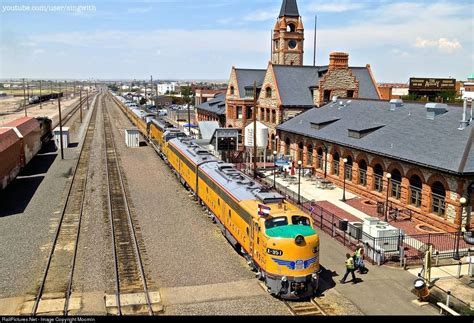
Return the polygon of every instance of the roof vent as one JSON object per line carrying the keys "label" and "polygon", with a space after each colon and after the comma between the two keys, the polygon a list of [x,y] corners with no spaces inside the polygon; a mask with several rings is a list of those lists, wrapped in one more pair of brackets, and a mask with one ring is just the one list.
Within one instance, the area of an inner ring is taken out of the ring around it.
{"label": "roof vent", "polygon": [[337,103],[338,99],[338,96],[333,96],[332,98],[332,102],[335,103]]}
{"label": "roof vent", "polygon": [[427,111],[427,119],[432,120],[433,120],[438,116],[446,113],[447,111],[448,106],[446,104],[434,103],[427,103],[425,106],[425,107]]}
{"label": "roof vent", "polygon": [[392,99],[390,102],[390,111],[394,111],[397,109],[395,108],[400,108],[404,106],[403,100],[399,99]]}

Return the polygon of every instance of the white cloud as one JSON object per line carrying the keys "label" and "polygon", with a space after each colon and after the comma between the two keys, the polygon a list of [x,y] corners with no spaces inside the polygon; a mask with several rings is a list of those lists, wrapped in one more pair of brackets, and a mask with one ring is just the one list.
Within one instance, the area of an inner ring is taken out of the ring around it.
{"label": "white cloud", "polygon": [[45,53],[45,50],[43,49],[34,49],[33,52],[34,55],[37,55]]}
{"label": "white cloud", "polygon": [[456,39],[450,40],[446,38],[440,38],[437,40],[433,40],[423,39],[419,37],[418,37],[415,42],[414,46],[418,48],[422,48],[437,47],[441,53],[451,54],[463,48],[460,42]]}
{"label": "white cloud", "polygon": [[330,2],[324,1],[317,1],[310,4],[307,8],[312,12],[343,12],[353,10],[358,10],[364,8],[364,4],[357,2],[346,0],[341,0],[339,1],[334,1]]}
{"label": "white cloud", "polygon": [[135,7],[133,8],[129,8],[127,9],[127,13],[132,14],[143,14],[151,11],[153,9],[150,7]]}
{"label": "white cloud", "polygon": [[275,19],[276,15],[276,11],[274,10],[270,10],[272,11],[262,11],[250,14],[244,17],[244,20],[249,21],[258,21],[256,22],[271,20],[271,19]]}
{"label": "white cloud", "polygon": [[390,51],[391,54],[397,57],[404,58],[409,57],[410,55],[409,53],[400,49],[396,48]]}

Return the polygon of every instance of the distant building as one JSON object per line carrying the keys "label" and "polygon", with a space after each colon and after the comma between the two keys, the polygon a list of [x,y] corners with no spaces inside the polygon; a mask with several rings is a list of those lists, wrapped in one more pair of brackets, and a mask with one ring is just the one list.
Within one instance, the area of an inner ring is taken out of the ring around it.
{"label": "distant building", "polygon": [[226,107],[225,109],[226,93],[219,93],[215,98],[196,106],[197,118],[198,121],[214,121],[218,122],[220,127],[226,127]]}
{"label": "distant building", "polygon": [[409,95],[409,84],[397,83],[381,83],[379,84],[378,85],[378,89],[381,95],[381,99],[384,100],[400,99],[405,96]]}
{"label": "distant building", "polygon": [[206,102],[215,98],[219,94],[223,93],[225,94],[227,90],[227,88],[214,89],[206,87],[196,87],[194,88],[195,96],[195,105],[198,106]]}
{"label": "distant building", "polygon": [[177,92],[177,88],[178,84],[177,82],[168,82],[170,83],[166,83],[158,84],[157,89],[158,87],[158,94],[161,95],[169,94],[175,92]]}
{"label": "distant building", "polygon": [[157,96],[159,97],[155,97],[154,102],[155,100],[155,105],[159,108],[170,106],[173,104],[173,98],[169,96]]}
{"label": "distant building", "polygon": [[444,79],[436,78],[411,78],[409,88],[409,94],[418,96],[419,97],[426,97],[429,101],[434,101],[439,98],[442,92],[456,92],[456,80],[449,78]]}
{"label": "distant building", "polygon": [[[345,177],[346,189],[371,200],[385,202],[387,189],[389,193],[389,200],[395,207],[411,211],[414,217],[423,222],[451,232],[459,230],[461,219],[461,197],[471,197],[468,210],[464,209],[463,222],[467,219],[466,214],[471,214],[474,201],[474,151],[472,147],[474,135],[474,120],[468,123],[463,130],[459,130],[463,109],[442,104],[431,103],[427,105],[406,103],[402,105],[391,104],[390,102],[353,99],[328,104],[319,109],[312,109],[278,126],[279,144],[279,152],[295,161],[302,160],[304,168],[312,168],[315,173],[322,177],[326,175],[329,180],[343,187]],[[389,184],[387,177],[388,173],[392,174]],[[465,119],[471,119],[469,110]],[[343,159],[348,159],[345,165]]]}
{"label": "distant building", "polygon": [[456,88],[458,96],[462,98],[463,99],[469,99],[474,100],[474,74],[473,72],[470,76],[469,74],[467,81],[463,81],[457,82],[457,86]]}

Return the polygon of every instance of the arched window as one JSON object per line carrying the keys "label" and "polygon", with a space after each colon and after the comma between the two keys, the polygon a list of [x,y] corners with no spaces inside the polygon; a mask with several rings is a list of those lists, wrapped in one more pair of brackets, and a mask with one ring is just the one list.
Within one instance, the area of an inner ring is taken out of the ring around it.
{"label": "arched window", "polygon": [[352,181],[352,176],[353,164],[353,160],[351,156],[348,156],[347,158],[346,156],[347,162],[345,165],[345,179],[349,181]]}
{"label": "arched window", "polygon": [[272,98],[272,89],[271,87],[267,87],[266,90],[266,98]]}
{"label": "arched window", "polygon": [[432,186],[432,213],[439,215],[444,217],[445,213],[445,206],[446,192],[445,188],[443,184],[439,182],[435,182]]}
{"label": "arched window", "polygon": [[365,160],[361,160],[359,163],[359,184],[365,187],[366,185],[367,187],[367,164]]}
{"label": "arched window", "polygon": [[323,150],[322,148],[318,148],[317,153],[317,160],[318,160],[317,164],[317,168],[322,170],[323,168]]}
{"label": "arched window", "polygon": [[303,161],[304,142],[300,142],[298,146],[297,162],[298,161]]}
{"label": "arched window", "polygon": [[313,152],[314,150],[313,145],[309,145],[307,149],[308,149],[307,154],[307,160],[306,164],[309,166],[312,166],[313,162]]}
{"label": "arched window", "polygon": [[287,32],[295,32],[296,30],[296,28],[295,24],[291,23],[290,22],[287,26]]}
{"label": "arched window", "polygon": [[340,156],[338,152],[335,152],[333,156],[333,174],[337,176],[339,176],[339,164]]}
{"label": "arched window", "polygon": [[278,149],[279,148],[275,147],[275,134],[271,134],[271,145],[273,149],[271,150],[273,150],[272,153],[273,155],[273,151],[277,151]]}
{"label": "arched window", "polygon": [[380,192],[384,191],[383,190],[383,169],[381,165],[380,164],[376,164],[374,168],[374,187],[375,191]]}
{"label": "arched window", "polygon": [[396,199],[399,200],[400,200],[401,196],[401,185],[402,177],[400,172],[398,169],[394,169],[391,174],[392,175],[391,182],[391,196]]}
{"label": "arched window", "polygon": [[230,94],[231,96],[235,95],[235,90],[234,86],[231,86],[230,89]]}
{"label": "arched window", "polygon": [[420,208],[422,203],[422,182],[419,176],[415,175],[413,175],[410,179],[410,204],[418,208]]}
{"label": "arched window", "polygon": [[290,146],[291,142],[289,138],[286,138],[285,143],[285,154],[287,155],[291,155],[290,150]]}

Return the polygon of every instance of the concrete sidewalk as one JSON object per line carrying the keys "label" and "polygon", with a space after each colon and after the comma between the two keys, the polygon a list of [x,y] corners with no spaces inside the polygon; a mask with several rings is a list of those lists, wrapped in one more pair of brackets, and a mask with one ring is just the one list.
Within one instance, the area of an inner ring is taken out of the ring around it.
{"label": "concrete sidewalk", "polygon": [[[420,307],[411,302],[417,298],[411,291],[422,266],[406,271],[401,268],[392,268],[387,266],[377,267],[366,263],[370,271],[368,275],[357,275],[364,281],[355,285],[349,284],[341,285],[339,281],[345,273],[344,260],[348,249],[325,233],[321,231],[321,265],[333,273],[338,273],[333,278],[327,270],[322,277],[329,282],[328,286],[335,288],[347,297],[366,314],[370,315],[383,314],[396,315],[439,314],[437,310],[431,307]],[[318,187],[316,181],[307,179],[302,176],[300,190],[301,196],[310,201],[328,203],[344,211],[353,218],[362,221],[371,216],[341,201],[343,194],[343,190],[337,187],[333,189],[323,189]],[[472,300],[472,289],[468,284],[460,282],[453,273],[456,269],[445,267],[441,268],[433,268],[432,277],[436,284],[442,284],[441,289],[446,290],[450,289],[454,296],[469,304]],[[292,180],[276,177],[276,182],[291,191],[298,193],[298,176],[296,175]],[[462,269],[465,279],[468,279],[468,267],[467,262],[463,262]],[[359,197],[346,191],[345,195],[347,200]],[[273,171],[267,171],[268,181],[273,183]],[[451,273],[439,280],[446,270]]]}

